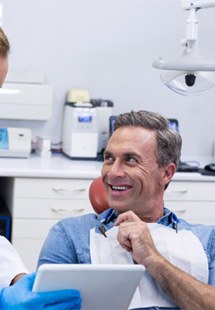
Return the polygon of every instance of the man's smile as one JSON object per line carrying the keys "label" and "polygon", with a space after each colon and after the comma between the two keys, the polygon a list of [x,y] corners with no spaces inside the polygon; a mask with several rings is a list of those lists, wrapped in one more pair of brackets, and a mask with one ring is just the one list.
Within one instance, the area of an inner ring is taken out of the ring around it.
{"label": "man's smile", "polygon": [[113,190],[120,191],[124,191],[129,189],[131,187],[122,185],[116,186],[112,185],[112,187],[110,184],[111,189]]}

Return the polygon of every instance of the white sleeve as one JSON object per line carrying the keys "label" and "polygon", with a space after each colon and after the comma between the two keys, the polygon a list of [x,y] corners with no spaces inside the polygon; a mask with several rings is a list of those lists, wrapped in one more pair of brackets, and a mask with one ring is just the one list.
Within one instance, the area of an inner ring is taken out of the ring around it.
{"label": "white sleeve", "polygon": [[0,237],[0,287],[2,287],[9,286],[11,282],[15,276],[21,273],[28,273],[28,271],[24,265],[19,255],[15,249],[12,245],[5,237],[1,236]]}

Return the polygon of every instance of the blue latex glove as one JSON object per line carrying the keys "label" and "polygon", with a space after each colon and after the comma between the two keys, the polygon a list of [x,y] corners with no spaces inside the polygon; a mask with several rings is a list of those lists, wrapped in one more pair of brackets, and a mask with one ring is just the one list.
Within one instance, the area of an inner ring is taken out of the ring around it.
{"label": "blue latex glove", "polygon": [[81,309],[81,299],[79,291],[75,290],[62,290],[58,291],[35,293],[37,292],[32,292],[32,289],[35,277],[35,272],[24,276],[12,286],[6,287],[0,290],[0,310],[28,310],[39,309],[62,310],[77,310]]}

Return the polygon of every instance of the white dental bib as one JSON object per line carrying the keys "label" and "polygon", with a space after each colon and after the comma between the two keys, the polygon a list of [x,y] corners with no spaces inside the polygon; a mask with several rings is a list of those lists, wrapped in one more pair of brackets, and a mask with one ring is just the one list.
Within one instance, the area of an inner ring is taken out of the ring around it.
{"label": "white dental bib", "polygon": [[[208,283],[208,263],[206,254],[200,241],[192,232],[186,230],[176,231],[163,225],[155,223],[149,223],[148,227],[150,231],[155,245],[158,251],[169,261],[176,266],[203,282]],[[101,234],[96,233],[94,228],[90,232],[90,246],[91,260],[92,264],[134,264],[131,254],[122,248],[116,238],[118,230],[118,227],[114,227],[106,232],[107,238],[106,238]],[[154,306],[163,307],[175,307],[176,305],[165,293],[160,286],[151,276],[146,270],[145,273],[135,293],[131,303],[129,309]]]}

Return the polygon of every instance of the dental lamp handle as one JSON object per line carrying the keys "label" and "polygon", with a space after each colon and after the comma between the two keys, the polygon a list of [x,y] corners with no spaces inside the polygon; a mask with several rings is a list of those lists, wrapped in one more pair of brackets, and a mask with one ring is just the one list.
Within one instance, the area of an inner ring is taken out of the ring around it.
{"label": "dental lamp handle", "polygon": [[198,32],[198,27],[197,10],[194,8],[193,8],[189,10],[189,14],[188,18],[186,22],[186,39],[187,47],[195,48],[195,49],[197,48]]}
{"label": "dental lamp handle", "polygon": [[213,0],[181,0],[181,4],[183,9],[185,10],[189,10],[195,8],[195,9],[199,9],[206,8],[215,7],[215,1]]}

